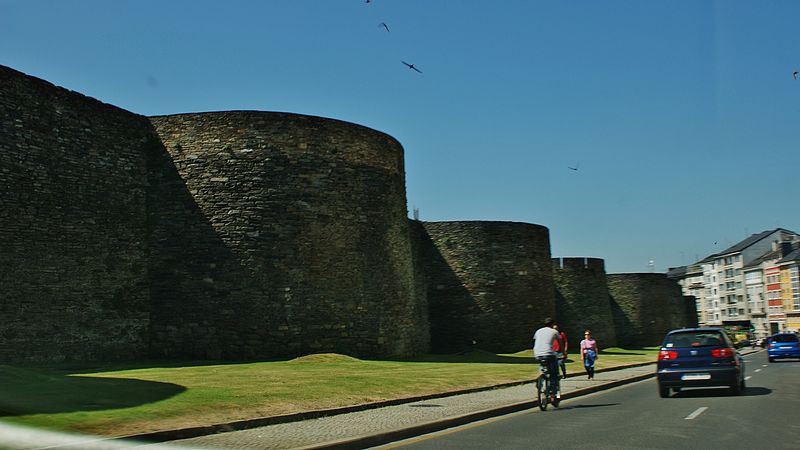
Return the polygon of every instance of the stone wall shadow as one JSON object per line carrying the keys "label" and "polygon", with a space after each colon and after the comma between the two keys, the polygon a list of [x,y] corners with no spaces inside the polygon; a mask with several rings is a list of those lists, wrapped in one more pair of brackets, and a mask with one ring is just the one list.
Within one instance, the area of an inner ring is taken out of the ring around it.
{"label": "stone wall shadow", "polygon": [[186,391],[186,387],[174,384],[121,378],[108,378],[81,376],[53,370],[33,370],[15,366],[0,366],[0,417],[5,417],[35,414],[49,414],[86,411],[95,411],[133,407],[164,400]]}
{"label": "stone wall shadow", "polygon": [[624,348],[638,348],[641,344],[641,334],[635,325],[630,319],[615,299],[613,295],[609,295],[609,300],[617,341],[617,346]]}
{"label": "stone wall shadow", "polygon": [[257,325],[248,319],[263,314],[263,307],[248,313],[248,294],[254,290],[253,278],[240,263],[239,259],[220,237],[193,197],[164,146],[160,144],[152,148],[148,157],[149,188],[148,197],[148,223],[150,244],[149,275],[151,310],[149,355],[158,358],[244,359],[257,356],[243,349],[239,329]]}
{"label": "stone wall shadow", "polygon": [[442,354],[471,351],[475,349],[476,335],[471,332],[473,325],[469,318],[480,311],[478,303],[474,298],[434,243],[431,237],[419,221],[409,221],[412,228],[412,237],[416,240],[420,255],[418,262],[422,267],[416,272],[424,276],[428,301],[428,315],[430,326],[430,349],[433,354]]}

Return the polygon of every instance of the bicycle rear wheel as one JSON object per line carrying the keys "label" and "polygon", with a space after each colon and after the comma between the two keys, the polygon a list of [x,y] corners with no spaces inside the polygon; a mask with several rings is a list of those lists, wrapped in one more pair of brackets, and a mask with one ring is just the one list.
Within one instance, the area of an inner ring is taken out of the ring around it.
{"label": "bicycle rear wheel", "polygon": [[542,373],[537,380],[537,397],[538,403],[540,410],[545,411],[547,407],[549,400],[549,381],[546,376]]}

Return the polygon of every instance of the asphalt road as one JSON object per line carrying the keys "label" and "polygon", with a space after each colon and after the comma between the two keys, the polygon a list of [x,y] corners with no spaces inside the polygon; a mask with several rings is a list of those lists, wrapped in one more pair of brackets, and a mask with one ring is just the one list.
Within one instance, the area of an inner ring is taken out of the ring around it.
{"label": "asphalt road", "polygon": [[724,388],[687,389],[666,399],[659,398],[655,378],[591,395],[563,401],[559,408],[550,407],[547,411],[529,410],[382,446],[376,448],[433,449],[545,448],[648,449],[702,448],[707,449],[800,449],[800,361],[794,359],[769,364],[765,350],[746,356],[746,389],[741,396],[735,396]]}

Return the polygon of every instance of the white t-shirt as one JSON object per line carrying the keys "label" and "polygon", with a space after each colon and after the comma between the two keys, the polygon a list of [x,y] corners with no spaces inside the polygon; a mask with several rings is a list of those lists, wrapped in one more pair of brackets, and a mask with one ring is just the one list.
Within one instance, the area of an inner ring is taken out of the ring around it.
{"label": "white t-shirt", "polygon": [[556,353],[553,349],[553,342],[557,340],[559,336],[559,332],[553,328],[547,327],[542,327],[533,335],[534,343],[533,352],[536,357],[540,356],[555,355]]}

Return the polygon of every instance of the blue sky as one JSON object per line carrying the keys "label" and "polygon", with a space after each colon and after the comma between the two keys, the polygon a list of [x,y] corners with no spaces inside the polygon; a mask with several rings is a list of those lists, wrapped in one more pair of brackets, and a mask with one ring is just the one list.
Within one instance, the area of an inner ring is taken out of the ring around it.
{"label": "blue sky", "polygon": [[[553,256],[587,256],[604,258],[608,273],[658,271],[695,261],[757,232],[778,227],[800,231],[800,209],[794,199],[800,154],[797,150],[800,113],[800,83],[791,73],[800,69],[799,1],[539,1],[349,0],[218,1],[202,0],[0,0],[0,64],[143,115],[229,110],[283,111],[340,119],[377,129],[398,138],[405,150],[408,208],[419,208],[421,220],[491,220],[535,223],[549,227]],[[401,61],[413,63],[424,73],[410,71]]]}

